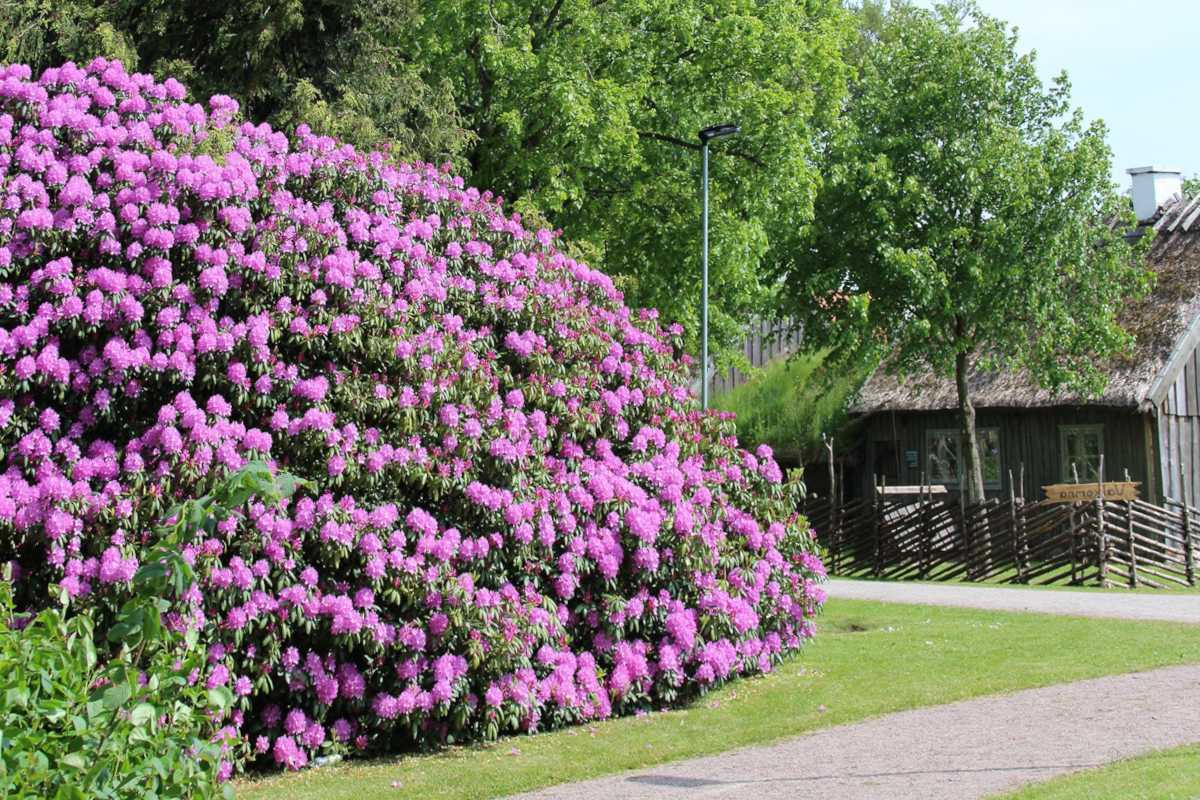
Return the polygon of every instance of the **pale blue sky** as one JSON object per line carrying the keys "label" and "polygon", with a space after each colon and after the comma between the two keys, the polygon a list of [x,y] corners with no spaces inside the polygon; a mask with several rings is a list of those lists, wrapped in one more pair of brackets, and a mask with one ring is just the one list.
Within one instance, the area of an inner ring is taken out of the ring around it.
{"label": "pale blue sky", "polygon": [[1200,2],[1193,0],[978,0],[982,11],[1017,26],[1022,50],[1036,49],[1039,70],[1046,79],[1065,69],[1072,84],[1073,105],[1082,107],[1088,119],[1103,118],[1109,129],[1109,142],[1114,154],[1113,176],[1123,190],[1130,184],[1125,168],[1150,165],[1181,168],[1188,177],[1200,171],[1200,55]]}

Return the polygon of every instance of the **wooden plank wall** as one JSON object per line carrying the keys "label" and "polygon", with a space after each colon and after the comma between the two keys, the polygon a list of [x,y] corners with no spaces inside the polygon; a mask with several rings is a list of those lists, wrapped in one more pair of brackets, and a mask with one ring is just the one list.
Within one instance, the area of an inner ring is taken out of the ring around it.
{"label": "wooden plank wall", "polygon": [[1179,502],[1195,503],[1200,496],[1200,349],[1193,350],[1183,370],[1169,389],[1159,414],[1160,466],[1166,496]]}
{"label": "wooden plank wall", "polygon": [[[753,368],[761,368],[776,357],[792,353],[798,348],[801,340],[801,334],[785,323],[763,319],[759,319],[751,323],[749,330],[742,343],[742,352]],[[748,380],[749,375],[740,369],[730,367],[720,370],[714,371],[710,377],[710,396],[717,396],[732,389]]]}
{"label": "wooden plank wall", "polygon": [[[1008,472],[1012,471],[1015,479],[1024,463],[1024,495],[1030,501],[1042,499],[1041,485],[1062,482],[1059,426],[1103,424],[1106,480],[1123,480],[1127,468],[1131,479],[1143,482],[1143,499],[1154,501],[1148,494],[1145,420],[1143,415],[1132,410],[1086,406],[1030,409],[981,409],[977,411],[977,428],[998,428],[1000,437],[1001,484],[987,489],[988,496],[1007,497],[1009,493]],[[926,460],[926,431],[933,429],[958,429],[957,411],[926,412],[880,412],[871,417],[864,430],[865,456],[862,485],[857,488],[857,496],[870,496],[874,477],[886,475],[888,484],[920,484]],[[905,458],[906,450],[917,450],[918,465],[909,467]],[[1021,496],[1021,487],[1014,487],[1014,493]],[[895,462],[898,454],[899,471]]]}

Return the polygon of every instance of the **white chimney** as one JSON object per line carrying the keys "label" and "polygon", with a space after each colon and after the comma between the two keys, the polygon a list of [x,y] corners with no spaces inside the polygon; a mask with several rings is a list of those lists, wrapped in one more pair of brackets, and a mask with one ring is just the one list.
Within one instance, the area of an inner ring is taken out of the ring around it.
{"label": "white chimney", "polygon": [[1133,208],[1140,222],[1151,219],[1163,205],[1177,195],[1182,195],[1182,170],[1151,166],[1127,169],[1127,173],[1131,176]]}

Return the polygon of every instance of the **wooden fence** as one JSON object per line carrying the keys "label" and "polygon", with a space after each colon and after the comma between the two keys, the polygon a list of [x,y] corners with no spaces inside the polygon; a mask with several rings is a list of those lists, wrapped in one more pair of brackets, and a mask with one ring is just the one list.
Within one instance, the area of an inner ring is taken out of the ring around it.
{"label": "wooden fence", "polygon": [[[789,355],[798,348],[802,338],[801,334],[791,322],[756,319],[748,327],[747,334],[743,339],[741,349],[751,369],[762,368],[775,358],[785,355]],[[728,367],[723,369],[710,371],[710,392],[713,397],[718,396],[746,382],[749,378],[749,374],[735,367]]]}
{"label": "wooden fence", "polygon": [[975,505],[964,505],[958,497],[925,493],[901,497],[877,491],[876,496],[837,504],[826,498],[812,498],[806,503],[805,514],[827,552],[827,567],[832,575],[921,580],[961,580],[1035,584],[1063,583],[1139,587],[1195,586],[1200,533],[1200,510],[1170,500],[1162,507],[1142,501],[1095,501],[1079,503],[990,499]]}

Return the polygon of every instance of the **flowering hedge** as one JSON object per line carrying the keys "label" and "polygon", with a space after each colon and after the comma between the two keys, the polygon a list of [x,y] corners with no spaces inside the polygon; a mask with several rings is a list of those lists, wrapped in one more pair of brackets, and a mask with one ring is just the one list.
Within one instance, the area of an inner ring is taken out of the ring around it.
{"label": "flowering hedge", "polygon": [[192,105],[179,82],[128,74],[119,63],[98,59],[83,69],[67,63],[34,79],[21,64],[0,69],[0,545],[18,568],[17,592],[27,606],[43,605],[54,581],[101,617],[117,609],[164,510],[252,460],[264,460],[311,482],[292,499],[271,505],[255,501],[216,524],[184,551],[199,580],[167,616],[170,626],[199,628],[210,653],[208,671],[194,679],[231,688],[239,701],[227,724],[260,757],[296,769],[318,753],[490,737],[660,706],[736,675],[765,671],[811,634],[822,567],[770,450],[740,451],[725,419],[700,414],[687,392],[677,326],[662,331],[652,312],[631,313],[608,278],[558,251],[550,231],[529,231],[495,199],[430,166],[398,164],[381,153],[362,154],[300,126],[294,137],[236,120],[237,104],[223,96]]}

